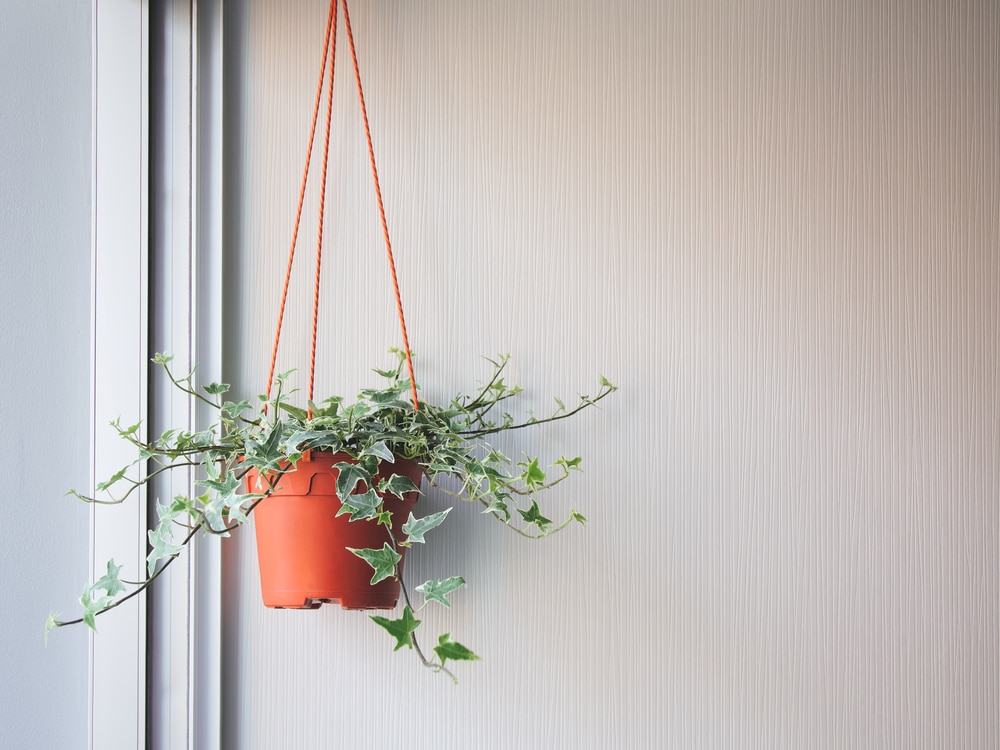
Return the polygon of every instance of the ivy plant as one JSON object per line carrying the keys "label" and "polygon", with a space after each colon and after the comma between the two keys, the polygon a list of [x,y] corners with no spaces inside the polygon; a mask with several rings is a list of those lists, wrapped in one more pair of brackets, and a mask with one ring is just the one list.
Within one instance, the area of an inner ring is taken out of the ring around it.
{"label": "ivy plant", "polygon": [[[371,620],[395,638],[394,650],[412,649],[425,666],[455,678],[447,663],[479,659],[474,652],[445,633],[428,652],[418,639],[419,613],[430,604],[451,607],[450,596],[466,584],[461,576],[424,581],[410,590],[401,576],[401,548],[426,543],[426,536],[444,523],[451,508],[417,517],[411,512],[402,529],[406,540],[393,536],[390,515],[379,494],[398,495],[420,489],[406,476],[379,471],[380,463],[408,459],[418,462],[430,487],[450,497],[480,505],[484,515],[529,538],[542,538],[587,519],[575,508],[558,522],[544,515],[538,496],[580,469],[581,457],[563,457],[545,467],[536,456],[513,461],[490,443],[491,436],[565,419],[593,406],[617,389],[602,376],[596,392],[567,407],[560,399],[549,415],[516,420],[508,405],[523,389],[505,380],[508,355],[492,361],[491,377],[471,395],[459,394],[444,407],[421,402],[416,410],[409,399],[410,381],[403,376],[405,355],[394,348],[395,366],[377,372],[385,381],[381,388],[364,389],[352,404],[337,396],[302,407],[291,404],[286,373],[277,377],[274,397],[259,396],[256,402],[229,400],[229,386],[219,382],[196,388],[193,372],[179,376],[172,371],[169,356],[158,354],[154,359],[177,389],[213,408],[214,422],[201,431],[168,430],[150,441],[140,440],[140,424],[111,423],[117,434],[135,448],[135,459],[89,493],[70,492],[87,503],[122,504],[157,476],[175,469],[198,470],[197,492],[157,504],[156,523],[148,532],[147,570],[140,581],[127,580],[114,560],[109,561],[104,575],[86,587],[80,599],[82,615],[65,621],[50,615],[45,630],[82,622],[95,629],[96,617],[126,602],[151,585],[199,532],[225,536],[242,524],[307,450],[347,453],[354,461],[338,463],[337,492],[351,521],[385,525],[390,540],[380,549],[351,549],[373,569],[372,585],[389,577],[399,577],[404,606],[398,618],[370,615]],[[244,477],[253,468],[269,481],[249,489]]]}

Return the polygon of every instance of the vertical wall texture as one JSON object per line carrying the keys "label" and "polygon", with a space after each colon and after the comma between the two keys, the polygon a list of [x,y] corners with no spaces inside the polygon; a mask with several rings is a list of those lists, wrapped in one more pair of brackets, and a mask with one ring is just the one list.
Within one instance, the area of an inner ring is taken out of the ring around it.
{"label": "vertical wall texture", "polygon": [[[449,538],[408,561],[413,580],[462,573],[470,584],[448,611],[427,617],[485,657],[461,668],[458,688],[422,670],[361,615],[327,607],[317,612],[266,611],[260,604],[252,534],[235,537],[226,548],[225,714],[229,748],[364,746],[439,748],[994,747],[1000,744],[1000,302],[1000,13],[993,2],[649,2],[425,0],[397,3],[356,0],[354,19],[404,302],[426,398],[472,389],[487,370],[478,357],[508,351],[531,408],[592,388],[600,370],[622,388],[601,412],[508,442],[509,453],[582,454],[586,471],[551,499],[554,514],[578,506],[592,524],[539,544],[526,543],[459,507],[440,532]],[[247,395],[262,391],[305,145],[326,3],[247,0],[227,5],[228,378]],[[317,395],[357,392],[398,339],[355,93],[340,45]],[[279,370],[306,366],[312,237],[303,237]],[[430,492],[424,507],[437,511],[447,500]]]}
{"label": "vertical wall texture", "polygon": [[0,490],[0,584],[5,597],[0,616],[0,748],[64,748],[85,746],[87,733],[87,634],[82,628],[55,633],[46,649],[43,639],[44,619],[54,607],[73,607],[88,578],[88,508],[63,496],[70,486],[88,486],[90,399],[91,79],[90,4],[63,0],[13,0],[4,4],[0,36],[0,141],[3,145],[0,155],[0,305],[3,309],[0,330],[0,377],[4,390],[0,451],[6,464]]}

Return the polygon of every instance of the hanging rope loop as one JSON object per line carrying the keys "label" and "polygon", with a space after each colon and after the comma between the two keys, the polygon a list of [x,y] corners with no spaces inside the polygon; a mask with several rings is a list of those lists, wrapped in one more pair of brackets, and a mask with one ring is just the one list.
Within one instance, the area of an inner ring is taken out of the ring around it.
{"label": "hanging rope loop", "polygon": [[[266,384],[266,400],[270,398],[273,384],[278,350],[291,275],[310,167],[316,127],[328,59],[330,60],[331,86],[335,56],[331,54],[331,36],[336,34],[336,22],[337,0],[331,0],[327,22],[319,80],[317,85],[304,166],[290,247],[280,301],[277,323]],[[327,135],[329,135],[329,120]],[[325,178],[323,187],[325,191]]]}
{"label": "hanging rope loop", "polygon": [[[267,381],[266,399],[270,399],[291,274],[309,172],[323,86],[327,82],[327,95],[324,146],[320,192],[316,260],[314,280],[308,397],[310,405],[313,401],[320,287],[320,278],[324,229],[325,205],[332,112],[333,82],[335,68],[338,0],[330,0],[322,60],[315,98],[305,161],[294,225],[279,308],[278,318]],[[402,336],[409,377],[412,402],[415,410],[420,409],[405,319],[378,174],[354,39],[346,0],[342,0],[346,28],[365,131],[368,152]],[[311,406],[307,415],[312,418]],[[327,62],[330,74],[327,78]]]}
{"label": "hanging rope loop", "polygon": [[399,320],[410,381],[412,402],[415,410],[419,410],[419,404],[411,354],[394,260],[374,153],[369,123],[361,79],[355,44],[346,0],[342,0],[344,13],[345,24],[350,48],[364,126],[368,151],[384,238]]}

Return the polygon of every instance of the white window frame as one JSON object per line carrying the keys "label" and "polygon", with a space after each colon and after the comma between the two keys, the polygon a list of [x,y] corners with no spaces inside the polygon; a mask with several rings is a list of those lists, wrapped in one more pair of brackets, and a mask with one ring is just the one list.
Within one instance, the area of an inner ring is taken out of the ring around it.
{"label": "white window frame", "polygon": [[[154,61],[170,84],[156,95],[167,121],[158,124],[171,143],[153,153],[153,171],[170,184],[170,191],[150,191],[150,0],[92,0],[93,167],[92,266],[92,479],[99,482],[133,459],[127,446],[106,425],[119,415],[124,422],[146,420],[151,400],[164,398],[149,366],[151,321],[171,345],[180,345],[179,367],[197,360],[202,383],[221,378],[221,234],[222,0],[172,0],[154,10],[170,25],[156,31],[165,35],[168,61]],[[221,646],[221,563],[218,539],[206,539],[176,562],[152,617],[144,594],[99,618],[98,631],[91,640],[89,748],[215,748],[220,746]],[[119,506],[97,506],[92,516],[91,560],[95,578],[101,575],[107,560],[113,558],[129,579],[145,573],[146,497]],[[169,405],[170,416],[196,426],[207,418],[197,408],[174,400]],[[154,280],[150,278],[150,212],[156,216],[153,246],[168,254]],[[151,293],[174,302],[150,310]]]}

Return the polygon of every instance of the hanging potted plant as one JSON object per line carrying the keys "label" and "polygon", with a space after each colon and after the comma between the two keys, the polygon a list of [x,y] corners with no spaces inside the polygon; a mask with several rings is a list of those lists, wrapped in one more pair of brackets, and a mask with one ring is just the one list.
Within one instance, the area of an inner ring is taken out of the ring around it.
{"label": "hanging potted plant", "polygon": [[[213,407],[215,421],[201,431],[168,430],[148,443],[138,439],[139,425],[112,425],[136,450],[136,460],[96,487],[97,493],[73,493],[87,502],[122,502],[156,476],[175,469],[196,470],[201,494],[178,495],[167,505],[158,504],[156,525],[148,533],[147,576],[135,583],[127,582],[112,559],[105,575],[84,589],[81,616],[70,621],[49,617],[47,629],[83,622],[94,628],[96,617],[146,590],[199,532],[225,536],[255,515],[264,604],[272,607],[313,608],[334,601],[349,609],[392,609],[402,594],[404,608],[397,619],[372,614],[370,618],[396,638],[395,649],[413,648],[425,666],[451,675],[447,662],[476,659],[474,652],[443,633],[430,653],[423,650],[417,637],[419,611],[432,602],[450,607],[449,596],[466,583],[460,575],[425,581],[410,591],[403,578],[403,554],[444,522],[450,509],[418,516],[413,509],[422,484],[448,496],[481,505],[485,515],[530,538],[545,537],[585,518],[575,509],[557,523],[543,513],[537,497],[579,469],[581,458],[561,458],[546,468],[536,456],[513,462],[489,441],[493,435],[568,418],[608,397],[616,388],[601,376],[598,390],[569,409],[557,400],[557,410],[543,418],[515,419],[508,403],[523,390],[504,381],[507,356],[492,361],[493,372],[473,395],[458,394],[445,405],[423,404],[419,399],[346,0],[331,0],[320,75],[265,394],[257,402],[227,400],[228,384],[211,384],[198,389],[191,374],[173,374],[168,355],[155,356],[172,383],[189,397]],[[382,388],[364,389],[352,404],[334,396],[316,404],[313,395],[335,42],[339,4],[343,10],[403,343],[392,368],[376,371],[386,380]],[[324,79],[327,83],[327,116],[321,178],[308,392],[305,407],[290,404],[284,375],[274,373]]]}
{"label": "hanging potted plant", "polygon": [[[364,389],[351,405],[337,396],[301,409],[288,402],[284,375],[277,377],[274,397],[263,396],[257,411],[249,401],[227,401],[227,384],[193,387],[193,374],[179,376],[170,371],[169,356],[155,357],[175,386],[188,395],[212,406],[217,419],[198,433],[170,430],[148,442],[137,439],[139,425],[113,424],[119,435],[136,448],[136,459],[97,488],[120,503],[163,471],[196,467],[204,476],[194,483],[204,492],[176,496],[169,505],[158,504],[156,526],[148,532],[147,576],[139,583],[128,583],[113,560],[108,562],[106,574],[83,591],[81,616],[70,621],[49,617],[47,629],[83,622],[95,628],[97,616],[116,607],[150,586],[198,532],[225,536],[267,508],[297,503],[311,491],[322,498],[320,513],[362,531],[365,547],[333,541],[321,544],[329,558],[306,564],[329,568],[344,560],[358,561],[370,591],[306,587],[290,597],[269,600],[264,546],[260,546],[264,599],[269,606],[313,607],[330,598],[349,608],[392,608],[400,591],[404,605],[399,617],[370,616],[396,639],[395,648],[412,647],[425,666],[451,675],[447,662],[476,659],[474,652],[443,633],[430,653],[424,651],[417,636],[419,610],[433,602],[450,607],[449,596],[466,583],[460,575],[425,581],[411,589],[404,583],[403,553],[443,523],[451,509],[417,516],[413,505],[423,479],[427,488],[483,507],[483,515],[531,538],[545,537],[585,518],[575,509],[557,522],[545,516],[537,497],[580,468],[580,457],[562,458],[545,468],[536,456],[514,462],[489,442],[492,435],[569,418],[609,396],[616,388],[602,377],[597,391],[568,409],[560,401],[552,415],[518,421],[507,406],[523,389],[504,380],[507,356],[491,361],[494,371],[473,395],[457,394],[445,407],[421,403],[418,410],[408,398],[412,383],[403,373],[406,356],[396,349],[396,366],[378,372],[386,379],[382,388]],[[282,521],[294,541],[307,532]],[[315,492],[327,468],[332,486]],[[74,492],[81,499],[94,503],[96,497]],[[135,477],[130,473],[147,465],[151,468]],[[309,518],[300,508],[292,514]]]}

